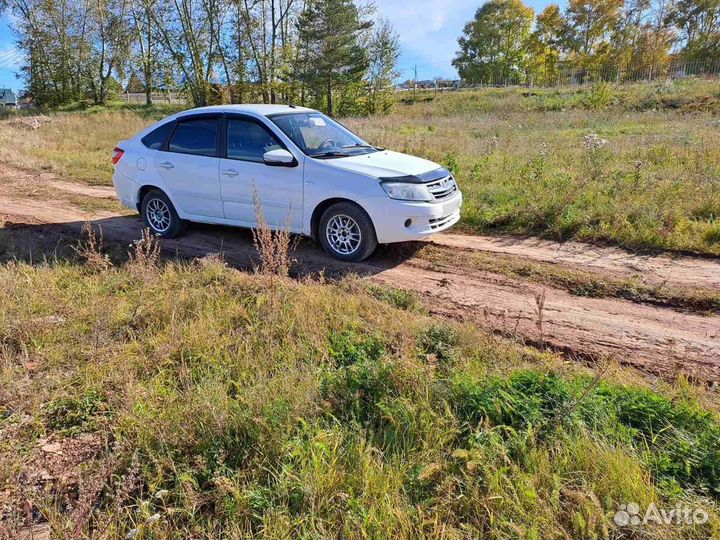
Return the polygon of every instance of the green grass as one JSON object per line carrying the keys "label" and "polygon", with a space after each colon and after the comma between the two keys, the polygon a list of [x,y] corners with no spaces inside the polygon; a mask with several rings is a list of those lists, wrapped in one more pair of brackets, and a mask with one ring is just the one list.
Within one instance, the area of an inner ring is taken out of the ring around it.
{"label": "green grass", "polygon": [[[568,90],[487,89],[429,96],[433,99],[399,106],[388,117],[350,120],[349,126],[374,143],[443,163],[455,173],[465,196],[461,226],[470,231],[505,234],[533,234],[561,240],[568,239],[607,242],[640,249],[692,251],[720,255],[720,121],[720,83],[712,80],[662,84],[604,87],[602,99],[593,97],[594,89]],[[608,142],[604,147],[587,148],[583,138],[594,134]]]}
{"label": "green grass", "polygon": [[[719,534],[720,422],[716,397],[685,382],[651,384],[631,372],[609,365],[600,376],[552,355],[493,337],[472,326],[444,322],[409,308],[403,296],[384,290],[376,299],[354,280],[327,285],[242,274],[215,262],[169,263],[157,270],[137,262],[99,272],[67,262],[34,266],[11,262],[0,269],[0,478],[10,504],[30,498],[36,521],[49,520],[56,535],[123,537],[136,528],[139,538],[192,537],[508,538],[567,537],[713,537]],[[671,508],[678,504],[705,508],[711,520],[703,526],[674,525],[625,530],[614,527],[611,514],[627,502]],[[65,476],[78,482],[27,480],[38,467],[57,473],[42,445],[59,444]],[[3,524],[9,537],[27,514],[10,511]],[[77,442],[96,450],[82,455],[73,450]]]}

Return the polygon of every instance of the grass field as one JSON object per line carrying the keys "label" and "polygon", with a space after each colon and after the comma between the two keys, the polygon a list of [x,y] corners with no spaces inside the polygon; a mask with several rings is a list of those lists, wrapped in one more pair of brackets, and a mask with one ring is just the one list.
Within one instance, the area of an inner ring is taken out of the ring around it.
{"label": "grass field", "polygon": [[[720,532],[720,422],[716,397],[687,383],[653,383],[610,364],[595,372],[562,361],[559,357],[490,336],[475,327],[443,322],[425,315],[412,297],[398,290],[367,287],[352,280],[331,284],[241,274],[213,260],[156,267],[150,258],[103,270],[61,262],[33,267],[13,262],[0,268],[0,495],[3,504],[2,535],[13,538],[26,520],[48,521],[55,534],[69,537],[122,538],[252,537],[441,538],[573,538],[582,537],[683,538],[716,537]],[[658,525],[621,529],[612,524],[612,514],[630,501],[642,506],[702,508],[710,517],[705,525]]]}
{"label": "grass field", "polygon": [[[414,99],[409,93],[389,116],[344,120],[347,124],[373,143],[428,158],[447,165],[457,176],[466,198],[461,225],[467,230],[488,233],[538,234],[553,238],[608,242],[630,247],[720,254],[720,81],[690,81],[617,87],[602,85],[582,90],[550,90],[492,89],[435,95],[423,92]],[[20,166],[51,169],[65,176],[92,184],[109,184],[112,172],[108,157],[112,146],[173,109],[134,107],[126,110],[119,106],[108,110],[92,109],[79,113],[61,113],[35,131],[5,122],[0,129],[0,159]]]}
{"label": "grass field", "polygon": [[[127,538],[717,538],[720,534],[720,403],[717,392],[681,379],[662,381],[603,360],[591,366],[425,312],[416,294],[347,278],[332,282],[237,272],[215,257],[183,262],[158,260],[153,252],[123,244],[112,248],[113,262],[98,252],[30,265],[13,261],[0,265],[0,539],[27,535],[29,524],[48,524],[54,537]],[[390,116],[345,121],[373,142],[440,161],[454,170],[466,195],[462,227],[481,232],[528,233],[606,241],[638,247],[720,253],[718,83],[697,82],[555,92],[508,89],[406,97]],[[119,107],[55,113],[35,130],[14,117],[0,124],[0,161],[100,186],[110,182],[109,148],[170,110]],[[583,296],[614,297],[701,312],[719,310],[717,291],[670,290],[623,277],[604,277],[570,268],[481,252],[466,254],[426,245],[416,257],[530,281]],[[616,527],[613,514],[628,503],[668,510],[689,508],[707,513],[707,522]]]}

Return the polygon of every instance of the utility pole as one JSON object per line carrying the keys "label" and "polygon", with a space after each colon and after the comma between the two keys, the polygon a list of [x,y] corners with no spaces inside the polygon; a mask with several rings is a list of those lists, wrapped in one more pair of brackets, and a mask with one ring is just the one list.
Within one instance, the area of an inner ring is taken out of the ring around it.
{"label": "utility pole", "polygon": [[417,66],[415,63],[414,68],[414,97],[415,97],[417,90]]}

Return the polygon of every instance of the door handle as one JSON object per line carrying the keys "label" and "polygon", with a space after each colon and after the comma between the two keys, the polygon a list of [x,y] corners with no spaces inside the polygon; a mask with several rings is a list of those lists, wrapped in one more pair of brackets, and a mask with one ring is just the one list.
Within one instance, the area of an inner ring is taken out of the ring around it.
{"label": "door handle", "polygon": [[171,162],[165,161],[167,162],[160,163],[159,166],[163,168],[168,169],[174,168],[174,166]]}
{"label": "door handle", "polygon": [[233,169],[229,169],[227,170],[223,170],[222,173],[223,174],[227,176],[235,176],[239,175],[239,172],[237,170]]}

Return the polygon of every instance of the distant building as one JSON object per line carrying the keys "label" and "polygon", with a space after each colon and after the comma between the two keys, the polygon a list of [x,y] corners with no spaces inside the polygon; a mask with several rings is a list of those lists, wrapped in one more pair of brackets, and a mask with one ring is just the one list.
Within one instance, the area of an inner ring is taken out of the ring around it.
{"label": "distant building", "polygon": [[17,107],[17,97],[15,93],[10,89],[0,88],[0,105],[4,107]]}

